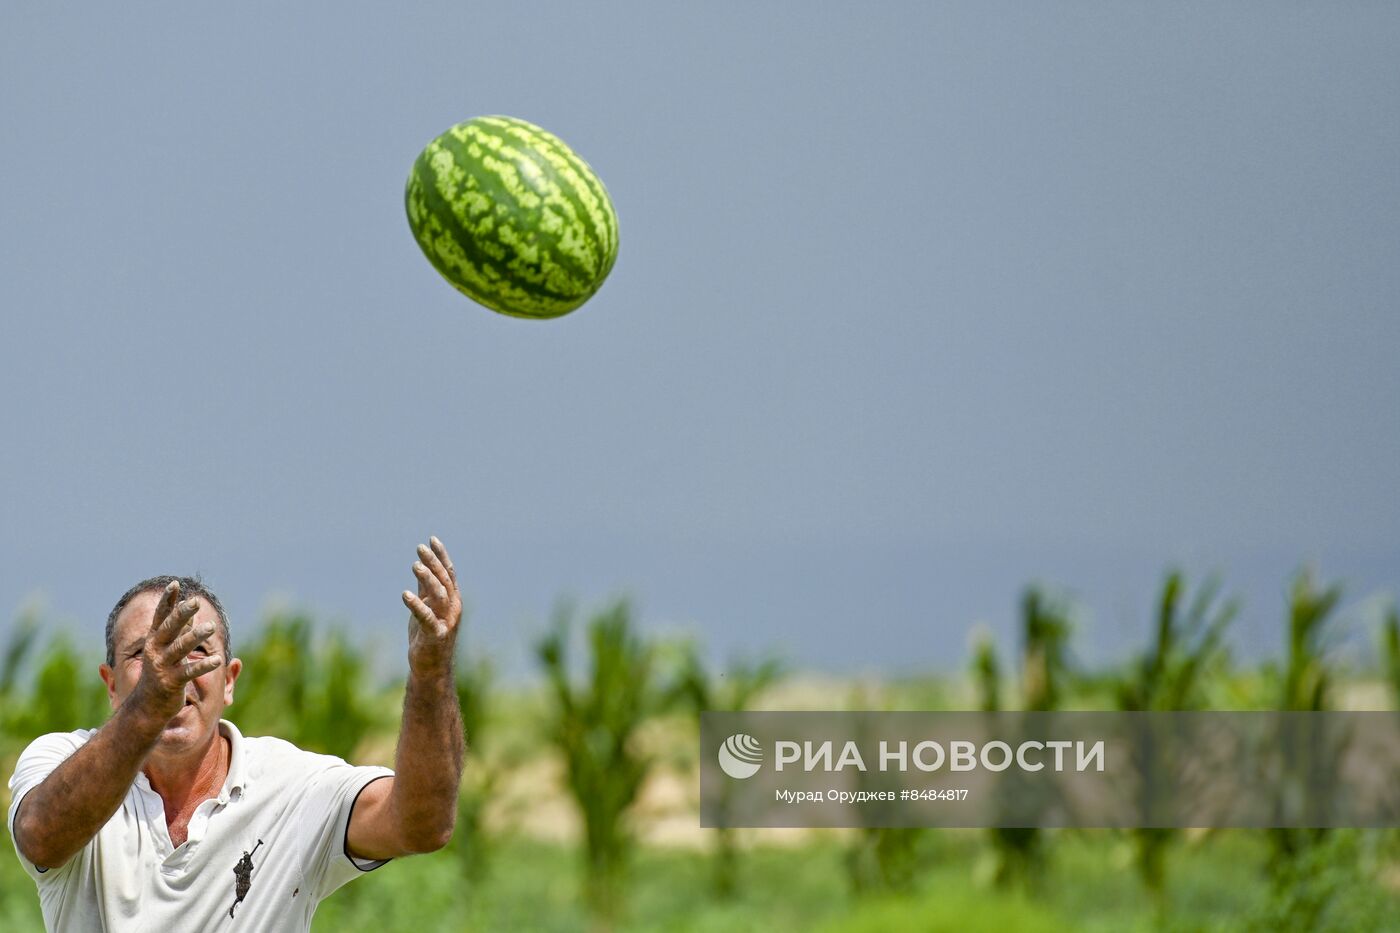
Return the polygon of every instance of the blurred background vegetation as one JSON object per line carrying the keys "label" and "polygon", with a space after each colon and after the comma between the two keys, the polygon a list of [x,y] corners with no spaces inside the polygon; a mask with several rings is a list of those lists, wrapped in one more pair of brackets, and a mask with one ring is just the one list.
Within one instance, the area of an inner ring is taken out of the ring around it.
{"label": "blurred background vegetation", "polygon": [[[333,894],[316,914],[318,930],[554,930],[1285,931],[1400,930],[1400,834],[1394,831],[962,830],[703,830],[698,827],[697,734],[702,710],[785,709],[1397,709],[1400,698],[1400,613],[1389,604],[1363,664],[1339,659],[1341,587],[1300,572],[1291,582],[1278,659],[1244,666],[1231,660],[1228,630],[1241,610],[1218,579],[1191,581],[1175,569],[1164,575],[1141,654],[1116,667],[1087,670],[1075,660],[1076,603],[1046,586],[1023,592],[1016,651],[1003,658],[990,638],[973,638],[964,671],[919,677],[843,679],[793,671],[778,657],[736,658],[718,669],[706,663],[703,645],[649,636],[626,601],[606,605],[582,619],[565,607],[533,648],[540,676],[533,685],[498,684],[490,660],[471,652],[469,619],[456,675],[470,752],[455,838],[445,851],[407,859]],[[306,613],[272,612],[252,631],[235,626],[236,652],[246,663],[229,716],[249,735],[270,734],[359,763],[392,764],[403,683],[375,674],[374,651]],[[97,671],[101,645],[79,645],[36,610],[16,618],[0,651],[0,769],[8,779],[21,748],[41,733],[100,726],[110,711]],[[0,931],[42,930],[36,894],[5,837],[0,855]]]}

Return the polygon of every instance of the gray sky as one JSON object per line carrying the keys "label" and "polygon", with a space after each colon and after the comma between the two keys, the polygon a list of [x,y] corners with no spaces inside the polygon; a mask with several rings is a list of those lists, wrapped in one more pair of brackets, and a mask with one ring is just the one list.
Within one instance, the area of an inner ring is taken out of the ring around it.
{"label": "gray sky", "polygon": [[[201,570],[245,624],[276,594],[348,622],[399,654],[413,544],[435,531],[451,546],[474,606],[473,637],[512,667],[528,666],[527,643],[561,593],[589,605],[631,591],[649,627],[690,626],[719,654],[774,647],[796,662],[843,670],[962,665],[968,626],[981,620],[1009,638],[1020,585],[1041,578],[1078,591],[1091,613],[1076,647],[1087,658],[1115,656],[1142,641],[1152,589],[1171,561],[1198,575],[1215,568],[1249,601],[1238,640],[1261,653],[1281,645],[1281,594],[1290,572],[1307,560],[1359,597],[1400,589],[1400,161],[1400,10],[1388,5],[900,4],[240,4],[237,12],[141,4],[73,9],[26,0],[0,9],[0,394],[0,455],[6,492],[0,520],[0,615],[38,594],[79,633],[97,638],[106,609],[131,581],[151,573]],[[489,112],[520,116],[560,134],[609,186],[621,223],[620,259],[603,291],[573,316],[542,324],[498,317],[451,291],[421,256],[404,220],[402,185],[418,149],[451,123]]]}

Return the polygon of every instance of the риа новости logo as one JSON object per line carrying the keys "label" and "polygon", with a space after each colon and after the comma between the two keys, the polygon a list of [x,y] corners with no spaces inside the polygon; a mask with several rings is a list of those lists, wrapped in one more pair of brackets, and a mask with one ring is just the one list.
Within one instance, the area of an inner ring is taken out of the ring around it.
{"label": "\u0440\u0438\u0430 \u043d\u043e\u0432\u043e\u0441\u0442\u0438 logo", "polygon": [[721,746],[718,753],[719,765],[726,775],[732,778],[741,779],[749,778],[759,770],[763,759],[761,744],[750,735],[740,733],[730,736]]}

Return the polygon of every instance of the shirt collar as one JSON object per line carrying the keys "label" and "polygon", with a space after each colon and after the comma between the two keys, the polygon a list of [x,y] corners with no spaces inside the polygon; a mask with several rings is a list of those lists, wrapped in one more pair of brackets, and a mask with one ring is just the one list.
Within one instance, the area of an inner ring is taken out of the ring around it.
{"label": "shirt collar", "polygon": [[229,739],[230,747],[230,759],[228,772],[221,797],[226,797],[236,790],[242,796],[250,782],[248,772],[243,737],[237,727],[231,721],[220,719],[219,724],[220,733]]}

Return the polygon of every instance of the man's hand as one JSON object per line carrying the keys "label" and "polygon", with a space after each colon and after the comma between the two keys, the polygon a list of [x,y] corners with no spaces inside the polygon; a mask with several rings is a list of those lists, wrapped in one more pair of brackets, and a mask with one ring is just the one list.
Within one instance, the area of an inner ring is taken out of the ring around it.
{"label": "man's hand", "polygon": [[465,748],[458,698],[452,676],[452,660],[463,607],[453,566],[444,545],[434,536],[430,546],[418,545],[419,558],[413,569],[418,581],[418,595],[405,591],[402,598],[411,611],[409,638],[409,666],[394,777],[368,783],[353,806],[347,832],[348,853],[366,859],[382,859],[441,849],[450,840],[455,821]]}
{"label": "man's hand", "polygon": [[131,698],[145,711],[163,723],[177,715],[183,708],[186,684],[200,676],[216,669],[224,663],[222,656],[214,654],[195,659],[187,657],[193,649],[211,637],[216,627],[212,620],[190,626],[199,609],[199,601],[193,598],[178,603],[179,583],[173,580],[166,588],[156,606],[142,652],[142,672]]}
{"label": "man's hand", "polygon": [[412,568],[418,582],[418,594],[404,591],[402,598],[411,612],[409,627],[409,665],[411,673],[422,675],[444,674],[451,670],[457,632],[462,614],[462,603],[457,584],[455,570],[446,549],[438,538],[430,537],[431,547],[421,544],[417,548],[419,559]]}

